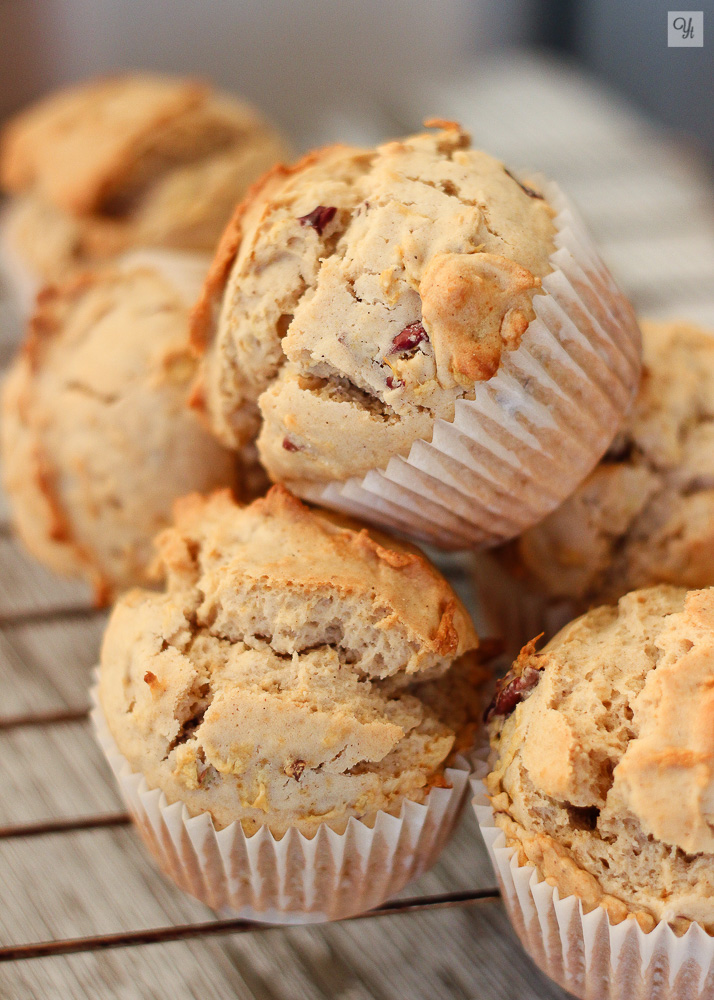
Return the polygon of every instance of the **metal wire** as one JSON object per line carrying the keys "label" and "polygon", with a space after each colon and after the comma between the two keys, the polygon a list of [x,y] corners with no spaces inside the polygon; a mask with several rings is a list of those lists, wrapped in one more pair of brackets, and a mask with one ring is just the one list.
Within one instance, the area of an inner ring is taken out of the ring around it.
{"label": "metal wire", "polygon": [[0,827],[0,839],[8,839],[77,831],[126,825],[131,821],[128,813],[124,812],[90,815],[83,817],[42,820],[37,822]]}
{"label": "metal wire", "polygon": [[0,731],[23,727],[39,726],[63,723],[73,723],[83,721],[89,717],[89,706],[81,708],[73,709],[62,709],[41,711],[36,713],[21,714],[10,716],[0,716]]}
{"label": "metal wire", "polygon": [[[37,942],[26,944],[0,947],[0,963],[28,959],[162,943],[206,937],[280,930],[280,925],[237,919],[220,919],[207,922],[160,927],[137,931]],[[409,898],[386,903],[375,909],[347,919],[351,921],[425,911],[433,911],[492,902],[501,898],[497,887],[446,894]]]}
{"label": "metal wire", "polygon": [[58,608],[47,611],[36,609],[0,615],[0,629],[10,628],[28,625],[43,624],[75,619],[86,619],[106,615],[106,609],[78,605]]}

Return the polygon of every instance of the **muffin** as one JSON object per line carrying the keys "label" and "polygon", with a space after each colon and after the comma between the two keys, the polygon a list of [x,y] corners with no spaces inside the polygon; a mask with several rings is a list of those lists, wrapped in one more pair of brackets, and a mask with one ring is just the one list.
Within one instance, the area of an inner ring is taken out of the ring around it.
{"label": "muffin", "polygon": [[[102,647],[98,696],[104,723],[128,776],[140,774],[147,788],[163,793],[165,809],[177,804],[219,834],[224,852],[244,855],[253,841],[272,846],[259,873],[233,870],[233,886],[223,866],[213,871],[213,855],[201,866],[209,887],[198,893],[205,901],[241,910],[342,915],[375,905],[432,862],[455,816],[468,773],[448,769],[457,750],[471,746],[480,695],[472,652],[478,644],[470,619],[451,587],[417,550],[306,507],[279,485],[248,507],[238,506],[227,491],[186,497],[176,503],[176,523],[156,541],[167,582],[162,593],[134,589],[122,597],[112,613]],[[128,803],[154,853],[169,868],[142,804],[129,792]],[[294,900],[285,902],[285,881],[305,879],[303,853],[317,852],[308,880],[317,879],[315,900],[308,889],[293,886]],[[300,868],[279,876],[281,856],[298,842]],[[200,880],[190,865],[180,865],[179,884],[194,888]],[[323,846],[345,853],[342,864],[333,860],[323,873]],[[384,854],[383,830],[390,828],[389,842],[404,844],[391,859]],[[180,854],[182,833],[171,835]]]}
{"label": "muffin", "polygon": [[143,73],[127,73],[88,81],[46,97],[12,119],[0,138],[0,185],[18,199],[9,218],[6,242],[41,280],[58,280],[79,267],[142,246],[211,252],[236,202],[260,174],[286,153],[286,147],[274,129],[253,108],[198,81]]}
{"label": "muffin", "polygon": [[[491,810],[479,810],[504,888],[504,898],[524,944],[541,966],[576,996],[700,996],[676,989],[678,939],[693,926],[683,946],[700,967],[688,970],[687,979],[696,982],[714,974],[714,844],[711,822],[714,766],[711,717],[714,680],[714,589],[688,591],[664,585],[627,594],[614,606],[599,607],[567,626],[539,654],[529,643],[501,683],[489,711],[492,761],[485,783]],[[694,941],[705,942],[700,953],[690,950]],[[597,989],[603,972],[608,982]]]}
{"label": "muffin", "polygon": [[589,470],[608,445],[634,392],[639,369],[639,334],[631,312],[592,253],[558,192],[519,182],[498,160],[470,148],[469,136],[455,123],[436,121],[434,131],[367,150],[338,145],[312,153],[291,168],[276,167],[250,191],[227,228],[193,316],[193,338],[204,362],[194,401],[228,447],[240,447],[257,436],[258,451],[269,476],[304,497],[454,548],[509,538],[556,506]]}
{"label": "muffin", "polygon": [[708,733],[714,674],[714,592],[662,586],[629,593],[615,605],[596,608],[561,631],[540,653],[527,645],[489,708],[492,746],[496,760],[486,781],[497,824],[505,831],[507,844],[517,847],[521,863],[529,862],[558,887],[562,897],[574,892],[587,910],[602,905],[614,924],[632,914],[645,931],[664,920],[682,933],[693,920],[714,932],[714,836],[709,822],[714,784],[714,746]]}
{"label": "muffin", "polygon": [[9,497],[14,525],[30,552],[56,572],[89,580],[100,605],[128,586],[150,581],[153,536],[170,522],[173,500],[192,490],[238,485],[238,459],[205,431],[185,403],[196,365],[188,343],[188,307],[202,272],[191,272],[184,261],[159,271],[155,254],[152,266],[138,262],[74,277],[40,293],[24,344],[3,385],[0,433],[4,485]]}
{"label": "muffin", "polygon": [[569,620],[594,605],[612,603],[631,590],[667,583],[692,589],[714,584],[714,335],[685,321],[642,324],[644,355],[643,377],[633,410],[597,468],[555,512],[496,554],[501,570],[489,559],[478,571],[486,603],[491,607],[494,626],[523,642],[543,629],[550,635],[559,618]]}

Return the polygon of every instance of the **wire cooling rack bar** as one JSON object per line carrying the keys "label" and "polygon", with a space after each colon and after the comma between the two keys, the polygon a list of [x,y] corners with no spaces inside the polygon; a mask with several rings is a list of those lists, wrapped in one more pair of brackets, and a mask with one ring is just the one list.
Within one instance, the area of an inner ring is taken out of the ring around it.
{"label": "wire cooling rack bar", "polygon": [[106,613],[106,609],[83,605],[62,607],[45,610],[35,609],[19,612],[14,612],[0,615],[0,629],[9,628],[27,625],[44,624],[69,620],[85,619],[97,617]]}
{"label": "wire cooling rack bar", "polygon": [[89,706],[84,707],[50,710],[25,714],[19,714],[7,716],[0,716],[0,731],[24,727],[40,726],[67,723],[75,723],[85,721],[89,715]]}
{"label": "wire cooling rack bar", "polygon": [[[0,963],[46,957],[178,941],[206,937],[277,930],[285,926],[238,919],[225,919],[200,923],[161,927],[140,931],[45,941],[22,945],[0,947]],[[433,911],[492,902],[500,899],[500,892],[496,887],[480,890],[473,890],[437,895],[410,898],[389,902],[375,909],[348,919],[352,921],[384,916],[426,911]]]}
{"label": "wire cooling rack bar", "polygon": [[129,814],[125,812],[118,812],[105,814],[91,815],[84,817],[66,818],[54,820],[45,820],[33,823],[23,824],[14,824],[0,828],[0,840],[5,839],[53,834],[119,826],[128,824],[130,820]]}

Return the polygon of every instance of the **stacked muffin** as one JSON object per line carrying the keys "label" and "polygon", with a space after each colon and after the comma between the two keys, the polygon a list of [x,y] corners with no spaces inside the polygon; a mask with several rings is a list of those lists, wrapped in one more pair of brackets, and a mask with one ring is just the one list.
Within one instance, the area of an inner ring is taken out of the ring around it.
{"label": "stacked muffin", "polygon": [[[568,625],[541,653],[529,642],[501,683],[487,715],[493,750],[480,816],[516,927],[536,959],[571,991],[594,996],[612,959],[612,996],[649,983],[644,954],[676,964],[678,933],[695,923],[706,941],[696,961],[711,962],[710,699],[714,607],[711,584],[710,340],[683,324],[645,327],[645,371],[633,414],[622,424],[640,383],[639,327],[564,196],[548,181],[515,177],[502,163],[475,149],[455,122],[431,121],[427,132],[369,150],[337,145],[268,171],[234,210],[199,292],[200,263],[163,255],[64,277],[78,265],[140,245],[207,250],[256,164],[274,160],[279,141],[256,115],[194,83],[140,76],[109,80],[53,98],[18,119],[5,136],[2,177],[24,202],[15,209],[30,255],[47,251],[61,283],[40,293],[27,341],[3,392],[4,471],[19,531],[32,551],[56,569],[89,577],[100,599],[118,597],[104,638],[95,712],[97,731],[143,837],[165,872],[211,905],[272,921],[334,919],[376,905],[433,862],[459,813],[485,681],[472,624],[450,585],[419,551],[344,516],[452,549],[510,543],[481,573],[495,607],[536,605],[534,633],[550,628],[553,601],[570,619],[585,605],[617,600]],[[67,169],[95,119],[111,126],[74,178]],[[276,486],[246,507],[235,501],[262,492],[263,469]],[[57,241],[29,235],[39,217]],[[152,566],[148,548],[157,531],[158,561]],[[296,496],[336,512],[308,508]]]}
{"label": "stacked muffin", "polygon": [[337,146],[311,154],[290,168],[275,168],[241,203],[221,242],[193,319],[194,342],[204,361],[194,400],[221,441],[234,448],[254,439],[267,472],[302,497],[447,548],[465,548],[504,541],[540,520],[571,492],[609,445],[634,394],[640,367],[640,334],[631,312],[557,188],[522,184],[492,156],[470,149],[469,137],[454,123],[434,121],[434,131],[368,150]]}
{"label": "stacked muffin", "polygon": [[711,332],[683,322],[659,323],[643,323],[644,370],[640,389],[632,412],[596,470],[554,514],[522,536],[514,546],[525,570],[553,598],[572,597],[582,605],[615,601],[629,590],[666,582],[697,589],[714,582],[714,337]]}
{"label": "stacked muffin", "polygon": [[125,265],[74,277],[40,292],[22,350],[3,386],[1,439],[3,454],[3,478],[18,533],[31,553],[59,574],[84,578],[91,584],[97,604],[103,604],[130,585],[149,582],[153,553],[151,539],[170,522],[173,500],[187,492],[225,486],[241,487],[239,459],[212,438],[185,405],[195,367],[188,340],[188,309],[203,270],[187,266],[160,271],[137,259]]}

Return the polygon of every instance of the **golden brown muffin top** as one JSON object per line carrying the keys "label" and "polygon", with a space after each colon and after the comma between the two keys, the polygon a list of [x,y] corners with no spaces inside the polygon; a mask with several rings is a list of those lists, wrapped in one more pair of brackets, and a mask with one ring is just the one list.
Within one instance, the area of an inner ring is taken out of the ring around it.
{"label": "golden brown muffin top", "polygon": [[[251,190],[226,231],[193,318],[194,343],[204,355],[203,378],[195,396],[223,441],[235,447],[254,437],[263,423],[257,447],[272,479],[287,482],[345,478],[385,465],[391,455],[406,454],[416,438],[429,438],[436,418],[453,419],[456,401],[473,394],[475,383],[495,375],[503,353],[515,349],[534,314],[532,300],[549,268],[554,236],[553,211],[539,193],[518,183],[496,159],[470,148],[469,136],[454,123],[437,122],[435,131],[384,144],[373,151],[337,145],[309,154],[293,168],[277,167]],[[351,447],[344,448],[344,432],[350,435]]]}
{"label": "golden brown muffin top", "polygon": [[241,509],[226,492],[186,498],[177,505],[176,523],[159,540],[160,559],[167,577],[163,594],[134,590],[119,601],[111,617],[102,649],[100,696],[106,719],[120,750],[132,766],[172,801],[184,801],[191,813],[209,811],[220,827],[239,819],[248,833],[265,824],[277,835],[293,826],[311,835],[322,822],[341,832],[350,817],[370,818],[379,810],[398,811],[405,798],[420,802],[440,782],[450,753],[472,733],[481,677],[467,654],[478,643],[472,625],[451,588],[417,551],[305,507],[281,487],[274,487],[265,498]]}
{"label": "golden brown muffin top", "polygon": [[626,594],[616,607],[599,607],[564,628],[540,653],[527,646],[502,684],[489,714],[495,762],[487,782],[498,824],[506,831],[507,841],[559,888],[561,896],[575,893],[588,909],[602,904],[615,923],[633,912],[646,930],[662,919],[681,931],[693,920],[714,933],[714,627],[714,589],[692,591],[662,586]]}

